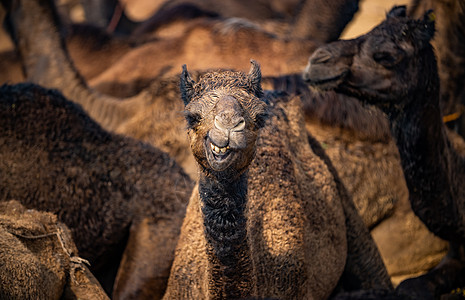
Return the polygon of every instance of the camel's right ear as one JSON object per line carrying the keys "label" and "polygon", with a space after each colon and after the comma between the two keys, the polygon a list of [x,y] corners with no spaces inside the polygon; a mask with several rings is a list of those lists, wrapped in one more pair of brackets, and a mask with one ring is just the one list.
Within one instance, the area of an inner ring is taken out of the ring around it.
{"label": "camel's right ear", "polygon": [[250,70],[248,74],[249,87],[252,92],[259,98],[263,97],[263,90],[262,92],[261,82],[262,76],[260,66],[258,62],[252,59],[249,61],[251,62],[251,66]]}
{"label": "camel's right ear", "polygon": [[193,87],[195,83],[193,79],[191,77],[187,70],[187,66],[184,64],[182,67],[182,71],[180,81],[180,88],[182,100],[183,100],[185,105],[187,105],[191,100],[194,93],[194,87]]}

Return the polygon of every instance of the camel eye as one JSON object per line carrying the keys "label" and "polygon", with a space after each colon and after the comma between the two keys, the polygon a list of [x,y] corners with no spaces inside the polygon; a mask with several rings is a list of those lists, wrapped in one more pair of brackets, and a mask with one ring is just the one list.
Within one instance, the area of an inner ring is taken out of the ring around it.
{"label": "camel eye", "polygon": [[373,59],[378,63],[386,67],[391,67],[395,65],[397,61],[397,58],[390,53],[388,52],[383,51],[381,52],[377,52],[373,55]]}
{"label": "camel eye", "polygon": [[184,114],[190,128],[194,127],[200,122],[201,118],[201,116],[197,113],[193,113],[189,111],[185,111],[185,113]]}

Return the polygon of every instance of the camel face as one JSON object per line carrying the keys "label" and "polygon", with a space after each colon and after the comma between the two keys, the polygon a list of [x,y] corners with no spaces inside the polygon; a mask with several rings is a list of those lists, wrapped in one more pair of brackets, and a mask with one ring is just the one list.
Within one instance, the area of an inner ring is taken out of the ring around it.
{"label": "camel face", "polygon": [[[185,68],[181,80],[181,90],[185,106],[185,115],[188,122],[188,134],[193,154],[197,161],[203,168],[216,172],[226,172],[238,175],[242,174],[253,159],[258,131],[262,126],[265,118],[267,105],[260,97],[262,93],[260,82],[261,78],[259,66],[253,61],[251,70],[248,75],[241,72],[216,72],[207,74],[196,83],[191,79]],[[223,82],[234,82],[225,86]]]}
{"label": "camel face", "polygon": [[417,72],[423,49],[430,48],[429,43],[434,33],[434,16],[430,13],[426,14],[424,20],[413,20],[406,17],[405,7],[395,7],[387,14],[387,19],[367,34],[353,40],[333,42],[320,48],[311,56],[303,75],[305,80],[311,85],[323,89],[334,89],[338,91],[364,100],[370,103],[379,105],[396,104],[398,100],[413,93],[420,83],[423,76]]}

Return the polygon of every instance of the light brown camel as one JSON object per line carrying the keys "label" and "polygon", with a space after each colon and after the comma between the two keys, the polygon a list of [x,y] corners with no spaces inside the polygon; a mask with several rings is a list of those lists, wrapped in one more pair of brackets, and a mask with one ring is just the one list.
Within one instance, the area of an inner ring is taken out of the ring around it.
{"label": "light brown camel", "polygon": [[346,290],[377,288],[390,291],[391,283],[371,236],[332,169],[312,149],[304,123],[300,98],[276,94],[262,94],[260,67],[254,60],[249,73],[226,71],[207,73],[194,83],[185,66],[181,78],[181,93],[186,109],[185,113],[191,149],[197,161],[200,173],[199,183],[191,196],[164,299],[242,299],[246,298],[311,299],[327,299],[331,294]]}
{"label": "light brown camel", "polygon": [[306,84],[299,73],[298,75],[264,78],[264,86],[270,89],[276,89],[299,95],[302,101],[307,130],[324,149],[325,153],[330,159],[343,183],[353,198],[355,204],[365,223],[369,228],[382,256],[392,280],[395,286],[406,278],[425,273],[440,262],[448,250],[448,243],[435,236],[426,227],[411,210],[405,181],[397,147],[391,136],[388,123],[383,113],[375,108],[362,106],[355,98],[331,91],[315,91]]}

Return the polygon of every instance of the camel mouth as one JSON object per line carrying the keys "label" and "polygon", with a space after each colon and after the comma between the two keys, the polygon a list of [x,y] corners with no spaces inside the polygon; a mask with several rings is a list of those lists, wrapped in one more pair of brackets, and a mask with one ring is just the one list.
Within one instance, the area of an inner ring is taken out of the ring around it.
{"label": "camel mouth", "polygon": [[213,169],[217,171],[222,171],[226,169],[231,163],[233,159],[234,150],[228,145],[224,147],[220,147],[213,143],[211,139],[207,137],[205,148],[207,158],[208,162]]}
{"label": "camel mouth", "polygon": [[312,77],[309,73],[306,77],[306,81],[310,86],[321,89],[326,90],[328,90],[336,88],[343,82],[348,73],[347,69],[345,71],[340,73],[340,74],[330,77],[326,78],[318,78],[318,76],[314,76]]}

